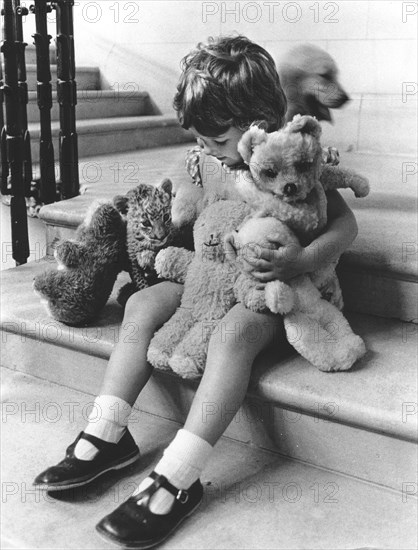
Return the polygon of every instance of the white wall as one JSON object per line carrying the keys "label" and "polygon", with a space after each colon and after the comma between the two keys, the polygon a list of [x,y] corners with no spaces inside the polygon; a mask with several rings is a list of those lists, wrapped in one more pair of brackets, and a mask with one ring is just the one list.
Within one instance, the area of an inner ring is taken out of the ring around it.
{"label": "white wall", "polygon": [[[327,137],[338,140],[339,144],[348,149],[414,153],[415,147],[411,134],[415,133],[416,95],[402,98],[402,87],[412,90],[417,81],[417,27],[416,2],[392,1],[342,1],[330,2],[300,1],[296,2],[256,1],[150,1],[78,0],[75,9],[75,32],[77,65],[95,65],[100,67],[104,87],[147,90],[162,113],[173,113],[171,103],[180,71],[180,60],[197,42],[221,34],[241,33],[260,43],[277,59],[292,45],[299,42],[311,42],[323,47],[335,58],[340,68],[340,80],[354,100],[337,114],[335,129],[329,126]],[[387,132],[393,133],[394,122],[401,131],[394,136],[395,144],[388,145]]]}

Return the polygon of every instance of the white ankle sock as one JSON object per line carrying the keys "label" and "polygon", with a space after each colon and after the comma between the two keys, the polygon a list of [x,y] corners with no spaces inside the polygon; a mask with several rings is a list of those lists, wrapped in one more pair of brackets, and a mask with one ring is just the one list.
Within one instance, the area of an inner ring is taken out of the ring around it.
{"label": "white ankle sock", "polygon": [[[88,434],[93,435],[105,441],[113,443],[117,443],[122,436],[128,423],[132,408],[128,403],[119,397],[108,395],[102,395],[95,398],[94,406],[89,416],[89,422],[84,432]],[[80,439],[77,444],[74,451],[76,458],[83,460],[92,460],[99,451],[93,444],[86,440]]]}
{"label": "white ankle sock", "polygon": [[[203,439],[196,435],[181,428],[177,433],[174,439],[165,450],[163,456],[154,469],[156,473],[163,475],[176,487],[180,489],[188,489],[199,477],[208,460],[213,447]],[[151,498],[150,507],[150,511],[156,514],[165,514],[169,512],[174,501],[174,496],[164,488],[160,488]],[[148,477],[143,480],[134,494],[137,494],[153,483],[153,479]]]}

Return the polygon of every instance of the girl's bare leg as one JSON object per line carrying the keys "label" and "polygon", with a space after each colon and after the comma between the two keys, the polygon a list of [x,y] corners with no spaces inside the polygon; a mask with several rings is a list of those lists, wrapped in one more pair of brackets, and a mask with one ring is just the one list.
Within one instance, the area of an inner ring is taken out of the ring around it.
{"label": "girl's bare leg", "polygon": [[117,342],[110,358],[99,394],[116,396],[133,405],[142,389],[148,380],[152,372],[152,367],[147,361],[147,350],[150,342],[156,330],[162,326],[174,313],[180,303],[183,289],[182,285],[170,282],[164,282],[140,291],[131,296],[126,305],[124,317]]}
{"label": "girl's bare leg", "polygon": [[188,415],[184,428],[203,439],[213,446],[225,430],[242,404],[248,387],[253,361],[260,352],[270,344],[274,342],[278,349],[285,344],[285,336],[282,318],[276,315],[255,313],[247,309],[241,304],[237,304],[222,320],[218,328],[212,335],[209,345],[208,355],[205,370]]}
{"label": "girl's bare leg", "polygon": [[[210,340],[205,370],[183,429],[179,431],[167,449],[159,463],[155,466],[155,472],[164,475],[177,488],[188,488],[197,480],[209,457],[213,446],[224,432],[243,402],[248,386],[253,361],[262,349],[274,341],[279,349],[284,337],[284,331],[281,317],[270,314],[255,313],[238,304],[224,317],[212,335]],[[174,496],[162,487],[151,497],[150,510],[157,514],[165,514],[170,511],[174,500]],[[149,476],[138,486],[137,493],[147,489],[154,482]]]}

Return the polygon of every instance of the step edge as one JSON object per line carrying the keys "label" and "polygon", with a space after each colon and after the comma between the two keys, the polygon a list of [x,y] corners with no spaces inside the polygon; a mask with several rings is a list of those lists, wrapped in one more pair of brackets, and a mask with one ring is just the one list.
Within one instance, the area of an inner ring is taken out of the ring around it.
{"label": "step edge", "polygon": [[[96,66],[82,65],[76,67],[75,81],[77,81],[77,73],[80,72],[93,72],[99,74],[100,72],[100,68]],[[36,72],[37,68],[37,64],[26,64],[26,68],[27,72]],[[57,69],[57,64],[50,64],[51,71],[55,72]]]}
{"label": "step edge", "polygon": [[408,283],[417,284],[418,282],[418,276],[415,271],[401,271],[394,269],[387,269],[377,268],[374,263],[370,262],[369,264],[357,253],[355,258],[348,250],[341,257],[341,263],[338,264],[337,271],[348,273],[356,272],[354,273],[359,274],[360,272],[377,277],[392,280],[403,281]]}
{"label": "step edge", "polygon": [[[119,97],[149,98],[150,96],[148,92],[144,91],[138,91],[132,92],[124,91],[116,92],[113,90],[105,90],[99,89],[95,90],[87,89],[77,89],[77,99],[87,99],[91,96],[95,97],[97,101],[102,97],[108,99],[110,98],[114,98],[117,93],[118,98]],[[28,92],[29,101],[37,101],[37,91],[32,91]],[[57,97],[57,92],[52,90],[52,97],[55,98]],[[100,93],[101,97],[96,97]]]}
{"label": "step edge", "polygon": [[[133,116],[128,116],[78,120],[76,130],[78,135],[85,135],[101,133],[103,134],[115,131],[122,131],[126,132],[138,130],[171,127],[176,127],[184,132],[187,132],[179,124],[177,117],[170,115],[135,115]],[[32,122],[28,126],[29,131],[32,138],[39,138],[40,134],[40,129],[37,123]],[[53,137],[58,137],[60,129],[59,126],[59,121],[53,121],[52,126],[52,133]]]}
{"label": "step edge", "polygon": [[[401,424],[396,424],[398,430],[392,429],[389,425],[385,429],[376,426],[379,415],[372,417],[376,421],[371,423],[370,410],[366,411],[369,415],[365,415],[363,410],[356,411],[359,415],[335,416],[330,416],[312,413],[312,405],[317,404],[317,396],[312,396],[308,391],[302,403],[295,407],[295,397],[288,392],[284,395],[272,398],[268,385],[258,381],[255,386],[253,381],[253,386],[246,391],[248,396],[287,410],[301,413],[305,415],[335,423],[363,430],[390,438],[414,443],[418,442],[418,434],[415,426],[408,429],[407,423]],[[63,347],[67,349],[89,354],[90,356],[107,361],[113,348],[111,344],[94,345],[90,342],[86,344],[81,337],[73,339],[73,345],[64,342],[58,345],[52,340],[34,337],[30,334],[24,334],[25,338],[35,341],[40,341],[59,348]],[[13,330],[14,326],[18,325],[14,319],[6,320],[2,319],[0,325],[0,332],[8,333],[22,336],[22,330]],[[155,370],[154,373],[158,376],[168,377],[180,383],[186,383],[182,378],[168,371]],[[195,389],[199,381],[187,380]],[[297,361],[305,361],[300,356]],[[361,422],[366,418],[370,422]],[[74,345],[81,342],[80,346]]]}

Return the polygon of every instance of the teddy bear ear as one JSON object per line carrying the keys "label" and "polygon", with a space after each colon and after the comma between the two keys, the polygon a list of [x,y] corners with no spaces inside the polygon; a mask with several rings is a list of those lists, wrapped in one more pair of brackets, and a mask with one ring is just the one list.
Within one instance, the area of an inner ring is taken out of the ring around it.
{"label": "teddy bear ear", "polygon": [[316,118],[308,115],[302,115],[298,114],[294,116],[292,121],[288,123],[286,129],[291,133],[299,133],[312,135],[314,137],[318,138],[321,134],[322,130],[320,125]]}
{"label": "teddy bear ear", "polygon": [[254,148],[267,140],[267,134],[265,130],[261,128],[257,125],[252,125],[243,135],[238,144],[238,151],[246,164],[250,164],[251,157],[253,153]]}
{"label": "teddy bear ear", "polygon": [[173,184],[171,180],[167,178],[163,180],[163,182],[159,185],[159,189],[171,196],[172,194]]}
{"label": "teddy bear ear", "polygon": [[116,195],[113,199],[113,204],[118,211],[122,214],[124,215],[127,213],[128,207],[128,202],[129,200],[127,195]]}

